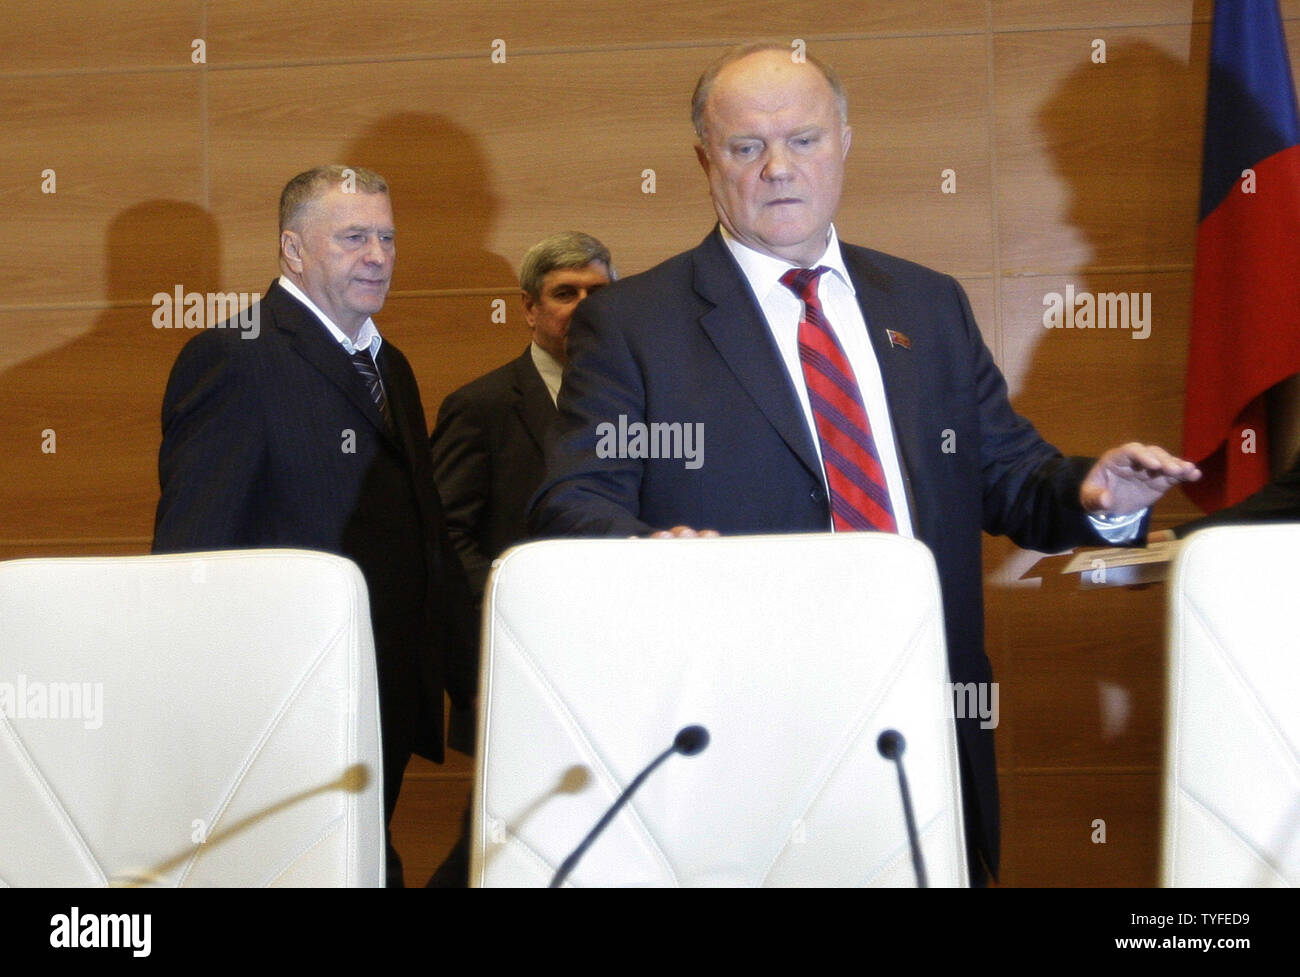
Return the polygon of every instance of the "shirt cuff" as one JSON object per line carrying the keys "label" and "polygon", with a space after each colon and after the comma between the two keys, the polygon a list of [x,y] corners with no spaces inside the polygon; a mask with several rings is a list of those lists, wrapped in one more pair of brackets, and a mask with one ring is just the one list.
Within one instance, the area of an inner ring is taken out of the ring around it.
{"label": "shirt cuff", "polygon": [[1089,514],[1088,518],[1096,531],[1106,542],[1116,546],[1132,542],[1138,538],[1143,520],[1149,512],[1149,508],[1144,508],[1136,512],[1118,516],[1110,516],[1102,514]]}

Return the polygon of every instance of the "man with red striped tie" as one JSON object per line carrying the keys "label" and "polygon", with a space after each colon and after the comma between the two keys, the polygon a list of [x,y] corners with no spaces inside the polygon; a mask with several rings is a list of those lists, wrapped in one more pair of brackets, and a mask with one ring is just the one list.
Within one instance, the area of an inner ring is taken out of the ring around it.
{"label": "man with red striped tie", "polygon": [[[992,682],[983,644],[980,531],[1008,535],[1023,547],[1044,550],[1140,539],[1147,509],[1172,485],[1200,477],[1195,466],[1151,445],[1127,444],[1095,460],[1064,457],[1011,409],[1004,380],[982,340],[964,293],[952,278],[900,259],[840,242],[832,222],[840,197],[851,134],[844,91],[831,68],[782,44],[758,44],[731,51],[705,70],[696,88],[691,110],[719,226],[693,250],[608,287],[579,306],[570,324],[569,355],[546,479],[533,504],[532,523],[538,534],[686,536],[719,533],[886,531],[918,537],[933,550],[942,586],[951,682]],[[992,732],[974,718],[957,720],[971,879],[978,885],[998,868],[999,822]],[[674,450],[684,431],[699,432],[690,458]]]}

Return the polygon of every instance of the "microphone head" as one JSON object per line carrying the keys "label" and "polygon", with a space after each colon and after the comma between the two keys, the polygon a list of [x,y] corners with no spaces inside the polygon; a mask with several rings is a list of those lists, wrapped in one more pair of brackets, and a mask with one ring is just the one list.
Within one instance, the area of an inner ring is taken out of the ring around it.
{"label": "microphone head", "polygon": [[905,749],[907,743],[901,733],[893,729],[886,729],[879,736],[877,742],[878,750],[883,757],[893,760],[901,756]]}
{"label": "microphone head", "polygon": [[700,725],[691,725],[682,728],[676,736],[673,744],[675,751],[685,756],[693,756],[699,754],[709,745],[710,735],[706,728]]}

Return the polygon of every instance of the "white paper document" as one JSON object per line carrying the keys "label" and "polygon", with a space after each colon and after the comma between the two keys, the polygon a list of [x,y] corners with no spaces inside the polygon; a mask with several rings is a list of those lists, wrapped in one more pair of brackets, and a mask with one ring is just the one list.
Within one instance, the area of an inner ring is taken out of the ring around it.
{"label": "white paper document", "polygon": [[1174,540],[1163,542],[1157,542],[1141,548],[1110,547],[1078,551],[1062,570],[1062,574],[1079,573],[1102,569],[1110,570],[1125,567],[1169,563],[1177,554],[1181,541]]}

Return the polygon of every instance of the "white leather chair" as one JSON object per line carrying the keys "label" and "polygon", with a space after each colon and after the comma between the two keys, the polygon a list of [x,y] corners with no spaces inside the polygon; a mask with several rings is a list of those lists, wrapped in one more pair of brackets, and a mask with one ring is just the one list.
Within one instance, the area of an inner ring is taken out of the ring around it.
{"label": "white leather chair", "polygon": [[967,884],[957,763],[937,576],[930,552],[920,543],[890,535],[865,533],[674,540],[555,540],[509,550],[496,566],[486,599],[471,881],[478,886],[543,886],[628,782],[688,724],[703,724],[712,743],[697,757],[671,756],[601,835],[568,879],[575,886],[910,886],[915,884],[895,767],[877,753],[877,736],[888,727],[901,731],[909,744],[904,756],[931,886]]}
{"label": "white leather chair", "polygon": [[1300,886],[1300,646],[1296,610],[1300,597],[1296,560],[1300,552],[1300,525],[1217,527],[1190,535],[1176,560],[1170,596],[1168,698],[1162,879],[1165,886]]}
{"label": "white leather chair", "polygon": [[17,560],[0,564],[0,884],[11,886],[380,886],[384,879],[382,776],[373,644],[365,583],[354,563],[328,554],[287,550],[252,550],[164,556]]}

